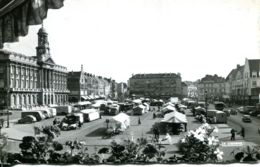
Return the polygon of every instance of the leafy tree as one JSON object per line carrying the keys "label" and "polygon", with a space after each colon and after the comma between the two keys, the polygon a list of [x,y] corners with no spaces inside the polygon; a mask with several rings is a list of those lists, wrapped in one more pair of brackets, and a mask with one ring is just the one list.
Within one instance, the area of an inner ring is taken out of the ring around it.
{"label": "leafy tree", "polygon": [[216,162],[220,160],[222,160],[222,156],[223,152],[219,150],[219,141],[216,137],[212,136],[212,132],[216,129],[205,123],[206,124],[204,124],[194,131],[189,131],[187,135],[182,139],[181,140],[179,144],[179,148],[181,156],[179,157],[173,157],[174,160],[177,160],[177,162],[195,163]]}

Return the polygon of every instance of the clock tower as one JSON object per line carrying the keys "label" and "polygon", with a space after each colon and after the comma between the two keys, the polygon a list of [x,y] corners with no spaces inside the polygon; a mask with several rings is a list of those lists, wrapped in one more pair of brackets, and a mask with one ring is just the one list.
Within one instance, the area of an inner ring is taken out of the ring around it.
{"label": "clock tower", "polygon": [[38,46],[36,48],[37,53],[37,57],[38,61],[42,62],[46,60],[46,59],[50,57],[50,51],[48,39],[48,34],[44,28],[45,27],[41,27],[38,32]]}

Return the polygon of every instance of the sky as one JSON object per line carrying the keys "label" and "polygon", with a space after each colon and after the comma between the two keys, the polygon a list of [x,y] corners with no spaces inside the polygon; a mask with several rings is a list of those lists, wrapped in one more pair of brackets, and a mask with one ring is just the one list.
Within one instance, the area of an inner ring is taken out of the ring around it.
{"label": "sky", "polygon": [[[251,59],[260,59],[259,52],[260,54],[260,4],[259,0],[140,0],[65,0],[64,5],[61,9],[48,11],[48,17],[44,21],[44,26],[49,35],[50,53],[56,64],[62,65],[67,67],[69,71],[79,71],[82,63],[86,72],[114,79],[118,82],[126,82],[133,74],[142,73],[181,73],[182,81],[194,81],[203,77],[207,74],[216,74],[223,77],[227,76],[229,72],[239,64],[243,66],[246,58]],[[41,25],[37,26],[30,26],[29,33],[26,37],[19,38],[19,42],[5,44],[5,49],[10,50],[30,56],[34,56],[36,53],[35,47],[37,46],[37,33]]]}

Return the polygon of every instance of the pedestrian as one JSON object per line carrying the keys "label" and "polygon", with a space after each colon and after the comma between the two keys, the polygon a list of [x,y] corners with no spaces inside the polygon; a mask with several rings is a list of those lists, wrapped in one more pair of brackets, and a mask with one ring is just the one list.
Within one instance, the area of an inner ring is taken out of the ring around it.
{"label": "pedestrian", "polygon": [[141,125],[141,121],[139,116],[138,123],[138,125]]}
{"label": "pedestrian", "polygon": [[78,124],[80,129],[82,126],[82,124],[79,120],[79,122]]}
{"label": "pedestrian", "polygon": [[158,127],[154,127],[153,131],[155,140],[157,143],[159,139],[159,131]]}
{"label": "pedestrian", "polygon": [[235,140],[235,132],[237,132],[233,129],[231,129],[231,140]]}
{"label": "pedestrian", "polygon": [[159,136],[160,134],[159,129],[160,128],[156,127],[156,138],[155,136],[157,143],[159,140]]}
{"label": "pedestrian", "polygon": [[154,111],[153,113],[153,119],[157,118],[156,117],[156,115]]}
{"label": "pedestrian", "polygon": [[240,133],[240,134],[243,138],[244,140],[245,136],[245,131],[244,127],[242,127]]}
{"label": "pedestrian", "polygon": [[56,125],[57,124],[57,120],[56,117],[53,121],[53,125]]}

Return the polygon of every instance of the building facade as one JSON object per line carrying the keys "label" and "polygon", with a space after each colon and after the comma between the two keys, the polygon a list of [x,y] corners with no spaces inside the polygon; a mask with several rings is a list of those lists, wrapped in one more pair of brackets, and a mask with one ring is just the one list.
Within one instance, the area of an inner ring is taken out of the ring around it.
{"label": "building facade", "polygon": [[112,92],[112,81],[114,80],[99,76],[96,76],[92,74],[84,72],[83,67],[82,65],[81,67],[81,71],[75,71],[77,72],[72,71],[68,73],[68,89],[70,90],[69,99],[70,102],[75,102],[87,100],[91,100],[103,98],[111,98],[113,93]]}
{"label": "building facade", "polygon": [[31,107],[41,105],[63,104],[67,103],[69,91],[67,88],[67,68],[56,64],[51,57],[48,39],[48,35],[45,29],[41,28],[38,33],[38,45],[36,48],[36,56],[32,57],[29,57],[21,54],[3,50],[0,50],[0,107],[3,108],[9,107],[15,109],[20,109],[24,107]]}
{"label": "building facade", "polygon": [[200,80],[199,81],[197,85],[198,89],[198,99],[199,101],[203,101],[207,98],[210,102],[216,101],[223,100],[223,96],[226,94],[225,87],[225,78],[218,76],[216,74],[214,75],[207,75]]}
{"label": "building facade", "polygon": [[118,100],[122,102],[128,97],[128,93],[127,84],[122,82],[120,83],[118,83],[117,86],[117,90]]}
{"label": "building facade", "polygon": [[244,77],[244,84],[243,82],[244,87],[243,92],[245,103],[249,104],[250,105],[254,105],[259,102],[260,90],[260,59],[246,59],[245,61],[243,79]]}
{"label": "building facade", "polygon": [[231,70],[231,71],[226,78],[226,87],[227,93],[230,98],[231,103],[235,103],[242,104],[245,99],[244,100],[245,96],[244,79],[244,67],[246,66],[237,65],[237,67]]}
{"label": "building facade", "polygon": [[160,98],[164,98],[166,99],[172,97],[179,97],[179,99],[182,95],[182,83],[180,74],[170,73],[160,73],[158,74],[136,74],[131,77],[128,82],[129,84],[129,91],[130,95],[140,96],[141,97]]}
{"label": "building facade", "polygon": [[188,97],[188,85],[184,82],[182,82],[182,98]]}

